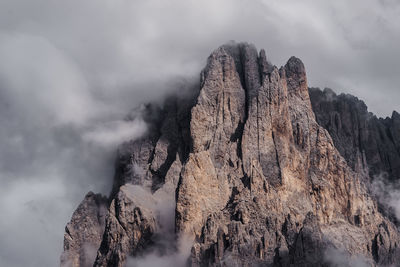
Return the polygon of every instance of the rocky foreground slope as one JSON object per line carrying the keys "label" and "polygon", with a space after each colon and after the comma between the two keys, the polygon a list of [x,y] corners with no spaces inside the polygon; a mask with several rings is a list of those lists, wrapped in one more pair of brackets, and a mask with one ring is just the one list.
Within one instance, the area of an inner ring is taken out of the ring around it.
{"label": "rocky foreground slope", "polygon": [[[365,118],[358,117],[357,132],[353,121],[348,122],[347,110],[354,108],[335,95],[333,103],[326,96],[327,92],[311,90],[311,104],[304,64],[294,56],[280,69],[268,63],[264,50],[258,53],[254,46],[246,44],[233,44],[220,47],[212,53],[202,74],[199,87],[189,94],[169,98],[161,109],[149,105],[143,115],[150,126],[149,134],[141,139],[123,144],[119,150],[112,192],[108,200],[89,192],[76,211],[66,229],[61,266],[290,266],[390,266],[400,262],[400,234],[394,223],[380,212],[370,190],[370,175],[386,170],[393,179],[398,178],[399,125],[396,113],[391,123],[377,119],[392,143],[384,141],[379,135],[381,130],[372,131],[376,125],[368,120],[368,127],[364,125]],[[370,141],[375,140],[377,146],[369,146]]]}

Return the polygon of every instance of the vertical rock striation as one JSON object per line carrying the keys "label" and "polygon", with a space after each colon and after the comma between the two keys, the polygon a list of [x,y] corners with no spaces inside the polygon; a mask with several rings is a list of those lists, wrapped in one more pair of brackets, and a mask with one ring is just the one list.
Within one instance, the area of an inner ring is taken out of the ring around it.
{"label": "vertical rock striation", "polygon": [[[123,266],[129,256],[136,257],[145,255],[155,244],[163,220],[157,205],[162,200],[173,201],[176,238],[183,237],[193,242],[187,265],[199,266],[329,266],[333,263],[325,255],[332,249],[343,251],[349,258],[363,257],[371,266],[393,264],[399,261],[399,249],[400,235],[396,227],[378,211],[377,204],[368,191],[366,166],[375,164],[356,143],[365,138],[362,133],[346,139],[341,131],[333,132],[325,122],[333,116],[335,124],[340,116],[331,115],[334,105],[329,110],[325,107],[323,95],[316,98],[312,89],[310,98],[304,64],[293,56],[284,67],[278,68],[269,63],[264,50],[259,53],[252,44],[228,44],[217,49],[211,54],[201,75],[200,89],[184,96],[169,98],[162,108],[147,107],[144,112],[151,130],[146,137],[122,145],[118,154],[114,184],[104,225],[104,234],[97,232],[99,250],[93,266]],[[399,116],[396,112],[390,121],[381,122],[394,148],[398,150],[400,142],[398,135],[400,129]],[[67,246],[65,254],[72,253]],[[74,261],[75,266],[84,266]],[[366,126],[359,123],[360,129]]]}
{"label": "vertical rock striation", "polygon": [[341,154],[348,162],[353,169],[359,170],[363,168],[369,169],[371,177],[385,173],[392,182],[400,179],[400,115],[394,111],[391,118],[382,119],[377,117],[368,111],[364,102],[353,96],[345,94],[337,95],[330,89],[321,90],[317,88],[310,88],[310,94],[313,108],[315,112],[318,123],[329,131],[337,148]]}
{"label": "vertical rock striation", "polygon": [[89,192],[73,214],[71,220],[67,225],[65,229],[64,240],[64,252],[61,257],[61,267],[78,266],[87,267],[92,266],[96,256],[96,252],[101,242],[105,226],[105,219],[107,212],[107,207],[108,201],[106,197]]}
{"label": "vertical rock striation", "polygon": [[156,201],[141,187],[138,189],[132,185],[125,185],[120,188],[119,194],[112,200],[109,210],[102,242],[97,255],[94,266],[115,267],[123,267],[128,255],[135,256],[146,248],[151,242],[151,237],[155,232],[157,227],[153,210]]}
{"label": "vertical rock striation", "polygon": [[[263,50],[258,57],[254,47],[244,44],[233,46],[222,46],[211,55],[203,75],[202,86],[198,100],[192,111],[191,130],[193,145],[188,161],[183,167],[177,194],[176,229],[192,236],[194,241],[191,258],[191,266],[253,266],[257,264],[288,266],[293,264],[318,266],[324,264],[324,249],[331,247],[342,248],[354,255],[362,255],[372,261],[374,239],[382,223],[386,224],[397,243],[399,236],[394,226],[378,212],[376,205],[361,180],[364,173],[352,170],[336,149],[328,132],[316,122],[309,96],[305,68],[299,59],[292,56],[284,67],[278,69],[267,62]],[[397,257],[397,249],[386,249],[383,258]],[[222,142],[225,153],[219,152]],[[215,137],[220,141],[215,146]],[[205,127],[192,127],[199,124]],[[242,114],[244,105],[246,114]],[[234,137],[227,141],[229,135]]]}

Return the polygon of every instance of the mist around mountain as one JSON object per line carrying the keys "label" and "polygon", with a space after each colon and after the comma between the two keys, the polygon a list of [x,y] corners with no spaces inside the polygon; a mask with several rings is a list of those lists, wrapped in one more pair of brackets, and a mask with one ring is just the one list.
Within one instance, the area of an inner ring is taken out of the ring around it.
{"label": "mist around mountain", "polygon": [[107,197],[91,193],[87,194],[67,225],[64,237],[64,252],[61,257],[61,266],[276,266],[392,266],[400,260],[400,233],[398,229],[399,212],[398,169],[400,165],[399,132],[399,115],[394,111],[391,118],[380,119],[370,113],[362,101],[351,95],[337,95],[330,89],[308,88],[306,68],[300,59],[292,57],[280,68],[271,64],[264,50],[257,51],[254,45],[243,43],[229,43],[218,48],[208,57],[207,64],[200,76],[200,82],[188,85],[186,89],[168,96],[162,104],[146,104],[137,115],[147,124],[147,132],[143,136],[120,145],[115,166],[114,182]]}

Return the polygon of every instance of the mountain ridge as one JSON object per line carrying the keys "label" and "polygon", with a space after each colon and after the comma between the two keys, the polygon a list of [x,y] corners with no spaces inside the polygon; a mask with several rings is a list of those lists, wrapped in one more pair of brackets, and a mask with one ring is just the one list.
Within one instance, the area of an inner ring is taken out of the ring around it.
{"label": "mountain ridge", "polygon": [[[381,173],[386,173],[389,180],[395,181],[400,179],[400,117],[396,111],[393,111],[392,117],[379,118],[372,113],[367,111],[367,107],[364,102],[353,96],[346,94],[336,95],[330,88],[323,91],[314,88],[310,88],[310,95],[313,99],[312,104],[318,123],[328,130],[334,141],[335,145],[348,162],[354,169],[356,163],[355,160],[357,152],[362,157],[364,161],[360,167],[368,167],[371,177],[379,175]],[[348,151],[346,147],[350,149],[355,151]]]}
{"label": "mountain ridge", "polygon": [[[97,233],[89,234],[87,240],[74,242],[66,232],[62,265],[86,266],[82,259],[82,242],[100,246],[92,266],[122,266],[132,257],[143,257],[160,242],[153,238],[164,231],[158,210],[146,207],[132,192],[131,184],[147,189],[150,202],[159,203],[167,200],[173,204],[175,236],[170,243],[174,246],[183,238],[191,240],[191,251],[186,256],[188,266],[200,266],[334,266],[335,262],[325,255],[331,249],[340,250],[350,263],[354,257],[362,256],[365,264],[372,266],[394,264],[399,258],[400,235],[395,225],[378,210],[377,204],[368,189],[369,173],[366,169],[370,164],[362,156],[363,151],[341,149],[340,145],[348,140],[335,128],[330,127],[332,113],[346,115],[333,105],[321,104],[327,102],[326,96],[308,88],[305,68],[302,61],[292,56],[284,67],[278,68],[269,63],[264,50],[259,53],[253,45],[242,43],[224,45],[213,52],[208,59],[206,68],[202,71],[199,88],[187,98],[171,97],[160,110],[146,109],[149,124],[160,124],[144,138],[122,145],[118,153],[114,183],[102,236]],[[98,206],[86,205],[88,209],[97,210]],[[159,250],[157,256],[162,257],[167,252]],[[79,222],[70,227],[79,227]],[[157,119],[152,121],[154,112]]]}

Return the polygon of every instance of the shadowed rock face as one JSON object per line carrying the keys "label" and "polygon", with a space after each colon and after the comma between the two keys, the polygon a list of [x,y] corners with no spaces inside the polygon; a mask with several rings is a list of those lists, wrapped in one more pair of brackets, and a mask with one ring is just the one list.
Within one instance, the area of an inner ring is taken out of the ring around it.
{"label": "shadowed rock face", "polygon": [[[396,227],[378,211],[376,202],[367,191],[368,174],[364,167],[367,163],[355,152],[356,148],[345,145],[338,151],[328,131],[317,123],[311,103],[304,64],[294,56],[280,69],[270,64],[263,50],[258,53],[254,46],[246,44],[228,44],[212,52],[201,75],[200,86],[184,96],[169,98],[161,109],[148,106],[144,114],[152,129],[146,138],[124,144],[120,147],[116,165],[116,173],[103,235],[97,235],[102,240],[93,266],[123,266],[128,256],[136,257],[154,249],[162,220],[156,202],[169,197],[175,207],[175,226],[176,238],[190,239],[192,248],[186,264],[193,266],[333,266],[332,257],[325,257],[330,249],[338,249],[350,257],[362,257],[370,266],[398,263],[400,235]],[[399,130],[398,123],[390,128],[394,132]],[[329,112],[320,107],[321,112]]]}
{"label": "shadowed rock face", "polygon": [[383,172],[387,174],[388,178],[393,181],[400,180],[400,116],[397,112],[393,112],[392,118],[381,119],[368,112],[367,107],[364,102],[353,96],[343,94],[337,95],[330,89],[321,90],[316,88],[310,88],[310,94],[313,108],[315,112],[318,123],[328,130],[333,139],[335,145],[341,154],[348,162],[353,169],[369,168],[369,172],[372,177]]}
{"label": "shadowed rock face", "polygon": [[153,214],[154,199],[142,188],[138,191],[131,185],[125,185],[120,188],[119,194],[112,200],[109,210],[103,239],[97,255],[95,266],[114,266],[123,267],[128,255],[137,255],[151,243],[151,236],[156,232],[156,227],[155,214]]}
{"label": "shadowed rock face", "polygon": [[98,249],[101,242],[105,226],[105,219],[107,212],[107,198],[100,195],[89,192],[73,214],[71,220],[67,225],[65,229],[64,240],[64,252],[61,258],[61,266],[81,266],[83,267],[92,266]]}

